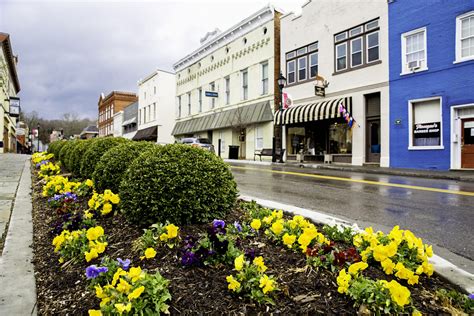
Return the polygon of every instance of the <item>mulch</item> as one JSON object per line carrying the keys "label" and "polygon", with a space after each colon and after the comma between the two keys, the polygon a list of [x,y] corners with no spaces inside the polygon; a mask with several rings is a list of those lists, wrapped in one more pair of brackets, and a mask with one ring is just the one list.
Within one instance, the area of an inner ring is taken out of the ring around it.
{"label": "mulch", "polygon": [[[275,300],[275,305],[260,305],[249,300],[239,298],[231,293],[227,288],[226,276],[234,273],[231,266],[221,265],[214,267],[199,267],[185,268],[181,266],[178,249],[165,247],[159,248],[154,259],[141,261],[138,253],[132,251],[132,244],[142,233],[141,229],[126,222],[122,215],[99,219],[99,223],[104,229],[107,236],[108,246],[104,255],[114,259],[118,257],[131,259],[133,267],[138,265],[152,273],[158,271],[170,281],[170,292],[172,296],[169,310],[171,314],[209,314],[214,315],[231,314],[280,314],[285,315],[306,314],[336,315],[357,314],[358,311],[348,297],[337,292],[336,278],[337,272],[306,267],[306,259],[304,254],[291,251],[269,241],[264,234],[241,241],[240,247],[257,249],[257,255],[262,255],[268,268],[267,274],[275,276],[280,289]],[[41,184],[33,173],[33,191],[34,259],[37,294],[37,309],[39,315],[87,315],[88,309],[97,309],[100,301],[88,287],[88,282],[85,275],[85,268],[91,264],[99,264],[98,259],[90,263],[82,262],[60,266],[58,256],[53,252],[51,226],[58,217],[48,206],[45,199],[41,197]],[[448,311],[443,308],[433,295],[438,288],[454,289],[452,285],[435,275],[430,278],[420,276],[420,284],[409,287],[416,307],[424,314],[444,314]],[[207,225],[191,225],[180,227],[180,236],[193,235],[207,230]],[[374,278],[391,279],[378,269],[370,267],[363,273]],[[229,224],[242,217],[242,213],[237,206],[224,220]]]}

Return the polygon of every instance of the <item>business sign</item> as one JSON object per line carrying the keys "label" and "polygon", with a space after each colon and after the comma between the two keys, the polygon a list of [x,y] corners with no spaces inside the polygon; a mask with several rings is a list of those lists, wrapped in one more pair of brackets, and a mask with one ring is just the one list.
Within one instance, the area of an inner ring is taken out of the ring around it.
{"label": "business sign", "polygon": [[9,113],[11,117],[19,117],[20,113],[20,98],[16,97],[10,97],[9,101],[10,105],[10,108]]}
{"label": "business sign", "polygon": [[414,138],[440,138],[440,122],[432,122],[430,123],[424,123],[414,124],[413,134]]}
{"label": "business sign", "polygon": [[208,97],[212,97],[216,98],[218,97],[218,93],[217,92],[209,91],[205,91],[205,96]]}
{"label": "business sign", "polygon": [[325,88],[320,86],[315,86],[315,95],[318,96],[324,97],[325,95]]}

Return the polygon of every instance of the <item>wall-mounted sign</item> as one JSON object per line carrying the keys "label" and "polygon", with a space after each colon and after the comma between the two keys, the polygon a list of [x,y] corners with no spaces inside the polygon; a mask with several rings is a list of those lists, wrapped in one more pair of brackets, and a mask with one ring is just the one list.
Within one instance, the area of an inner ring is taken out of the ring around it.
{"label": "wall-mounted sign", "polygon": [[395,125],[401,125],[401,119],[396,119],[395,121]]}
{"label": "wall-mounted sign", "polygon": [[432,122],[430,123],[419,123],[414,125],[413,134],[414,138],[440,138],[440,122]]}
{"label": "wall-mounted sign", "polygon": [[325,88],[320,86],[315,86],[315,95],[318,96],[324,97],[325,95]]}
{"label": "wall-mounted sign", "polygon": [[11,117],[19,117],[20,113],[20,98],[16,97],[10,97],[9,100],[10,105],[10,109],[9,113]]}
{"label": "wall-mounted sign", "polygon": [[218,93],[217,92],[209,91],[205,91],[205,96],[208,97],[213,97],[217,98],[218,97]]}

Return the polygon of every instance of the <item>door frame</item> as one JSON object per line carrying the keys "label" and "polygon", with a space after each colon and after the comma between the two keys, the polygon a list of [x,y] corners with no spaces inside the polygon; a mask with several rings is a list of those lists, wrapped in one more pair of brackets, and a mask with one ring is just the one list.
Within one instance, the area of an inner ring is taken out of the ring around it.
{"label": "door frame", "polygon": [[[463,169],[474,169],[474,168],[464,168],[463,165],[463,157],[462,148],[464,145],[464,126],[465,122],[474,122],[474,117],[470,117],[472,118],[463,118],[462,117],[460,127],[461,125],[461,133],[460,146],[461,152],[460,157],[461,161],[460,161],[462,170]],[[473,144],[472,146],[474,146]]]}
{"label": "door frame", "polygon": [[[462,169],[461,166],[461,119],[474,118],[474,103],[466,103],[468,104],[454,105],[450,107],[451,115],[451,127],[450,132],[451,146],[451,154],[450,169],[457,170]],[[460,116],[458,110],[469,109],[470,107],[472,110],[472,114],[464,115]]]}

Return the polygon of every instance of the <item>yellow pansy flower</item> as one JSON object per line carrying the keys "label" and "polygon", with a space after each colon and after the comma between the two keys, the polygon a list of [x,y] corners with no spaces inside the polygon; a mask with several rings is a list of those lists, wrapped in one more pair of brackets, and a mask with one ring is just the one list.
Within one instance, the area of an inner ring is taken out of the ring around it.
{"label": "yellow pansy flower", "polygon": [[147,248],[145,251],[145,256],[143,257],[140,258],[142,259],[144,258],[149,259],[154,258],[156,255],[156,251],[152,248]]}
{"label": "yellow pansy flower", "polygon": [[345,269],[342,269],[339,273],[338,277],[337,278],[338,292],[342,294],[347,293],[347,292],[349,288],[349,283],[351,279],[351,275],[346,273]]}
{"label": "yellow pansy flower", "polygon": [[87,239],[91,241],[92,239],[92,241],[97,239],[103,235],[104,235],[104,230],[101,226],[97,226],[88,229],[86,235]]}
{"label": "yellow pansy flower", "polygon": [[84,253],[86,261],[89,262],[94,259],[98,257],[98,253],[96,249],[94,248],[92,248],[88,253],[87,251]]}
{"label": "yellow pansy flower", "polygon": [[267,275],[264,275],[260,278],[259,283],[259,287],[262,288],[263,293],[265,294],[274,290],[275,289],[274,285],[275,281],[270,279]]}
{"label": "yellow pansy flower", "polygon": [[228,289],[233,290],[231,291],[236,291],[240,288],[241,284],[237,280],[236,281],[232,275],[228,276],[227,275],[226,279],[229,284],[228,285]]}
{"label": "yellow pansy flower", "polygon": [[85,181],[85,185],[89,187],[92,187],[93,185],[93,181],[90,179],[88,179]]}
{"label": "yellow pansy flower", "polygon": [[254,258],[253,263],[255,265],[258,267],[258,271],[263,273],[264,272],[268,269],[267,268],[264,263],[263,257],[261,256],[259,256]]}
{"label": "yellow pansy flower", "polygon": [[112,210],[112,204],[108,203],[105,203],[103,206],[102,211],[101,209],[101,214],[104,215],[105,215],[109,214]]}
{"label": "yellow pansy flower", "polygon": [[296,240],[296,236],[295,235],[291,235],[287,233],[285,233],[282,238],[284,245],[288,246],[290,249]]}
{"label": "yellow pansy flower", "polygon": [[114,204],[118,204],[120,202],[120,198],[118,194],[112,194],[110,197],[110,202]]}
{"label": "yellow pansy flower", "polygon": [[99,310],[88,310],[88,315],[91,316],[102,316],[102,312]]}
{"label": "yellow pansy flower", "polygon": [[104,306],[108,304],[111,300],[111,298],[110,297],[106,297],[102,299],[99,306],[102,308]]}
{"label": "yellow pansy flower", "polygon": [[139,267],[133,267],[129,269],[128,276],[131,278],[132,282],[136,282],[140,277],[142,272],[142,269]]}
{"label": "yellow pansy flower", "polygon": [[282,222],[284,222],[281,220],[277,220],[276,222],[272,224],[271,229],[272,232],[277,235],[280,235],[284,227]]}
{"label": "yellow pansy flower", "polygon": [[140,296],[143,292],[145,289],[145,287],[144,286],[140,286],[140,287],[136,289],[131,293],[128,295],[128,299],[131,301],[132,299],[136,299],[136,298],[140,297]]}
{"label": "yellow pansy flower", "polygon": [[235,268],[237,271],[241,271],[243,267],[244,263],[244,256],[243,254],[241,255],[236,258],[235,258],[234,262]]}
{"label": "yellow pansy flower", "polygon": [[253,219],[250,225],[254,230],[259,230],[261,226],[261,222],[260,219]]}
{"label": "yellow pansy flower", "polygon": [[171,224],[166,226],[168,237],[169,239],[176,238],[178,236],[178,232],[179,228],[173,224]]}
{"label": "yellow pansy flower", "polygon": [[360,271],[365,270],[368,266],[368,264],[364,262],[356,262],[358,263],[354,263],[349,266],[348,271],[350,274],[354,276],[358,274],[359,272]]}
{"label": "yellow pansy flower", "polygon": [[120,276],[127,275],[127,272],[122,269],[123,268],[118,268],[113,277],[113,279],[111,283],[112,286],[115,286],[117,282],[120,277]]}
{"label": "yellow pansy flower", "polygon": [[117,290],[122,293],[128,293],[130,290],[132,286],[126,281],[124,279],[120,278],[119,280],[119,284],[117,286]]}
{"label": "yellow pansy flower", "polygon": [[96,285],[95,287],[96,293],[96,297],[102,299],[106,298],[107,297],[108,297],[106,293],[104,293],[103,289],[100,285]]}
{"label": "yellow pansy flower", "polygon": [[132,307],[131,303],[129,303],[126,305],[125,305],[122,303],[118,303],[114,305],[117,310],[118,311],[120,315],[124,312],[130,312]]}

